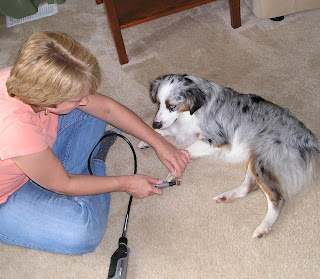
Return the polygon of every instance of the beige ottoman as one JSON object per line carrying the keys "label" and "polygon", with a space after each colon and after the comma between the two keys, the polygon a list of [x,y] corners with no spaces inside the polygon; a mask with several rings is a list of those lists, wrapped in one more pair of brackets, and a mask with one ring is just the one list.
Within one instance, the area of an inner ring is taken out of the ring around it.
{"label": "beige ottoman", "polygon": [[243,0],[252,11],[256,17],[263,19],[270,18],[274,18],[301,11],[313,9],[320,8],[320,0]]}

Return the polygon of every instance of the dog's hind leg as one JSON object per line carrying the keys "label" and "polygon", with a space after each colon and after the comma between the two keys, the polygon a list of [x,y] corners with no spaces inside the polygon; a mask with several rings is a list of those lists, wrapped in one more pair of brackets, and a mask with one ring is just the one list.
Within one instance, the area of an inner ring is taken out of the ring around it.
{"label": "dog's hind leg", "polygon": [[235,199],[240,198],[245,196],[252,191],[256,190],[257,188],[255,177],[252,172],[251,161],[249,161],[247,165],[247,169],[246,176],[242,184],[236,188],[221,194],[212,199],[218,203],[230,202]]}
{"label": "dog's hind leg", "polygon": [[255,173],[256,180],[261,189],[263,190],[266,196],[268,205],[267,213],[264,219],[260,225],[256,228],[252,236],[254,238],[260,238],[264,236],[269,233],[273,225],[276,221],[285,202],[283,194],[281,193],[280,186],[278,179],[273,174],[262,167],[260,167],[260,171]]}
{"label": "dog's hind leg", "polygon": [[271,200],[269,196],[266,194],[268,205],[268,210],[264,220],[262,222],[255,230],[252,236],[254,238],[260,238],[268,234],[270,231],[273,225],[277,219],[284,204],[284,199],[280,200],[276,202]]}

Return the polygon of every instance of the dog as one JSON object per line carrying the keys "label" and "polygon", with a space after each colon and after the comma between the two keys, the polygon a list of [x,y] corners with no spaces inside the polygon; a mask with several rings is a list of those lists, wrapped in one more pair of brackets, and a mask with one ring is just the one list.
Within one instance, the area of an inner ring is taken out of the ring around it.
{"label": "dog", "polygon": [[[189,153],[191,158],[198,158],[212,156],[222,159],[228,162],[246,162],[246,175],[242,184],[236,188],[214,197],[214,201],[218,203],[228,202],[245,196],[252,191],[260,187],[266,195],[268,207],[266,216],[262,222],[255,230],[252,236],[256,238],[260,238],[268,234],[279,215],[284,203],[301,190],[306,189],[314,183],[319,157],[317,138],[311,131],[288,110],[272,103],[257,95],[249,94],[241,94],[230,88],[221,86],[209,81],[186,74],[179,75],[172,74],[159,77],[151,82],[151,99],[160,105],[153,122],[153,129],[163,136],[173,136],[179,141],[189,145],[186,149]],[[138,147],[142,149],[148,147],[146,143],[140,142]]]}

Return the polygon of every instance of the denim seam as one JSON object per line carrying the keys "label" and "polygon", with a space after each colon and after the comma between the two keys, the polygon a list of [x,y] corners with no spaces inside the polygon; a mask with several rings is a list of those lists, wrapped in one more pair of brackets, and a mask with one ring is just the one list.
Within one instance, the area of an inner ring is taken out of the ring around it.
{"label": "denim seam", "polygon": [[88,117],[88,115],[84,114],[86,115],[82,115],[74,119],[70,122],[69,122],[65,125],[59,129],[58,134],[59,135],[69,127],[73,125],[78,122],[79,122]]}
{"label": "denim seam", "polygon": [[[68,142],[66,148],[65,156],[62,162],[64,166],[65,164],[68,159],[74,136],[76,133],[76,129],[74,129],[68,140]],[[81,122],[85,117],[82,116],[77,118],[73,121],[68,123],[70,124],[65,126],[64,127],[63,131],[64,130],[71,126],[71,125],[78,124],[78,127],[80,127],[80,126],[82,122]]]}
{"label": "denim seam", "polygon": [[93,161],[96,161],[94,162],[102,166],[106,166],[105,161],[104,161],[100,159],[93,159]]}

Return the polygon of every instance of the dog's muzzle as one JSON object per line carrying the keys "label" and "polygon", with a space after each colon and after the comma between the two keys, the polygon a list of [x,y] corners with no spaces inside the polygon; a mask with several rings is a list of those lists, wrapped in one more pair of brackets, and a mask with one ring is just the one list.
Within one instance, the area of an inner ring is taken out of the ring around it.
{"label": "dog's muzzle", "polygon": [[153,128],[156,129],[160,129],[162,126],[162,122],[161,121],[159,122],[154,121],[153,124]]}

